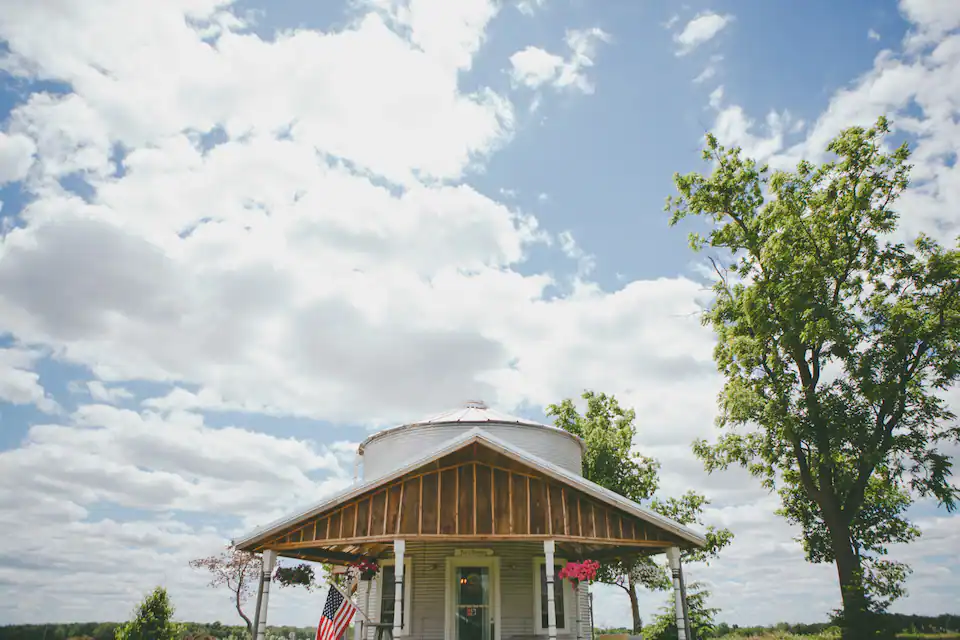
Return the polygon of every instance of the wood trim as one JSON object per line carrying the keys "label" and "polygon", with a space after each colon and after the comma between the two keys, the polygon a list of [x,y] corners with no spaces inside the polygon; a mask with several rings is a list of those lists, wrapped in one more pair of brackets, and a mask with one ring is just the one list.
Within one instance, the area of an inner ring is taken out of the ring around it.
{"label": "wood trim", "polygon": [[[554,540],[558,542],[565,542],[603,546],[612,546],[654,548],[665,548],[676,546],[674,542],[608,539],[596,538],[584,538],[572,536],[552,536],[548,534],[490,535],[459,535],[453,536],[442,534],[424,534],[422,535],[406,535],[400,536],[403,540],[412,541],[487,542],[500,541],[531,541]],[[334,545],[341,546],[349,544],[355,545],[373,543],[390,543],[397,538],[391,536],[372,536],[374,537],[352,538],[323,541],[325,545]],[[271,544],[268,548],[276,550],[297,549],[311,549],[324,550],[324,545],[318,545],[316,541]]]}
{"label": "wood trim", "polygon": [[400,493],[398,501],[398,505],[396,521],[395,533],[399,536],[401,525],[401,515],[403,511],[403,506],[405,486],[408,481],[404,480],[400,482]]}
{"label": "wood trim", "polygon": [[567,534],[571,531],[568,523],[567,510],[567,505],[566,488],[561,485],[561,498],[563,514],[563,519],[564,533]]}
{"label": "wood trim", "polygon": [[513,479],[512,472],[507,471],[507,475],[509,514],[509,533],[514,533],[513,506]]}
{"label": "wood trim", "polygon": [[526,478],[526,530],[528,533],[532,531],[532,517],[531,513],[532,505],[532,498],[530,478],[528,475]]}
{"label": "wood trim", "polygon": [[552,515],[550,483],[545,483],[545,492],[546,497],[547,511],[546,530],[548,534],[553,534]]}
{"label": "wood trim", "polygon": [[371,495],[369,499],[368,516],[368,521],[367,530],[368,534],[372,534],[373,522],[373,505],[374,507],[373,495]]}

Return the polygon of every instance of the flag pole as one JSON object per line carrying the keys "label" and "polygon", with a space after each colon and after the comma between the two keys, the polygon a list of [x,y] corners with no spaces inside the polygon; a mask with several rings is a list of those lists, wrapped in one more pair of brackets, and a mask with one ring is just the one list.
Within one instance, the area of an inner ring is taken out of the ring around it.
{"label": "flag pole", "polygon": [[335,589],[348,600],[352,603],[356,610],[357,610],[367,623],[374,624],[369,618],[364,611],[362,611],[358,604],[353,602],[352,598],[348,595],[337,585],[333,579],[328,581],[329,586]]}

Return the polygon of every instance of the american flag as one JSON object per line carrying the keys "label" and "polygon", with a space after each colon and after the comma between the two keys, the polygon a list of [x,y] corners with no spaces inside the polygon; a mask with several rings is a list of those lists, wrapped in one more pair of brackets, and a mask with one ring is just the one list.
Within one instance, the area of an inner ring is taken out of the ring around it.
{"label": "american flag", "polygon": [[327,598],[317,631],[316,640],[338,640],[351,621],[356,610],[356,606],[337,589],[331,586],[328,591]]}

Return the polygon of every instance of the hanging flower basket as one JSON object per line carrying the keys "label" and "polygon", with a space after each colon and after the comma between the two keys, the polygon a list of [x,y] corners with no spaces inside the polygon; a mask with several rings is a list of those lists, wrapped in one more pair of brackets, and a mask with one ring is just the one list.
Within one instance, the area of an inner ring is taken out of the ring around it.
{"label": "hanging flower basket", "polygon": [[589,583],[593,581],[600,566],[599,562],[591,560],[585,560],[581,562],[569,562],[561,569],[558,575],[562,579],[567,579],[572,585],[576,590],[581,582],[585,582]]}
{"label": "hanging flower basket", "polygon": [[358,572],[361,580],[365,581],[369,581],[376,575],[379,570],[379,567],[375,560],[371,559],[363,559],[350,566]]}

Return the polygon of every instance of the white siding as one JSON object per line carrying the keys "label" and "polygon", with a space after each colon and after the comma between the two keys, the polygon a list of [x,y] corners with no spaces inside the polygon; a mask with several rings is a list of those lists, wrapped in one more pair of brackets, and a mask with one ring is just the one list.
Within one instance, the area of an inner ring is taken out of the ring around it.
{"label": "white siding", "polygon": [[545,426],[487,423],[476,425],[453,424],[425,424],[385,432],[365,445],[363,456],[363,479],[367,481],[384,476],[429,451],[463,434],[474,426],[478,426],[495,437],[578,475],[582,473],[582,451],[580,443],[568,433],[556,428]]}
{"label": "white siding", "polygon": [[[411,559],[410,575],[405,578],[412,581],[411,634],[402,637],[414,640],[444,640],[446,604],[445,598],[446,558],[453,556],[457,548],[469,548],[471,545],[417,542],[409,541],[404,555]],[[542,543],[510,542],[476,546],[492,550],[500,560],[500,638],[504,640],[519,636],[532,639],[534,632],[534,576],[532,558],[543,554]],[[379,620],[379,598],[377,594],[377,579],[361,583],[358,592],[358,603],[364,608],[367,589],[370,591],[370,606],[367,614],[374,622]],[[582,584],[580,592],[581,639],[588,640],[590,636],[588,589]],[[575,632],[557,636],[563,640],[576,640]],[[567,601],[569,615],[575,616],[573,598]],[[375,640],[372,629],[366,636],[366,640]],[[558,587],[564,582],[557,579]]]}

